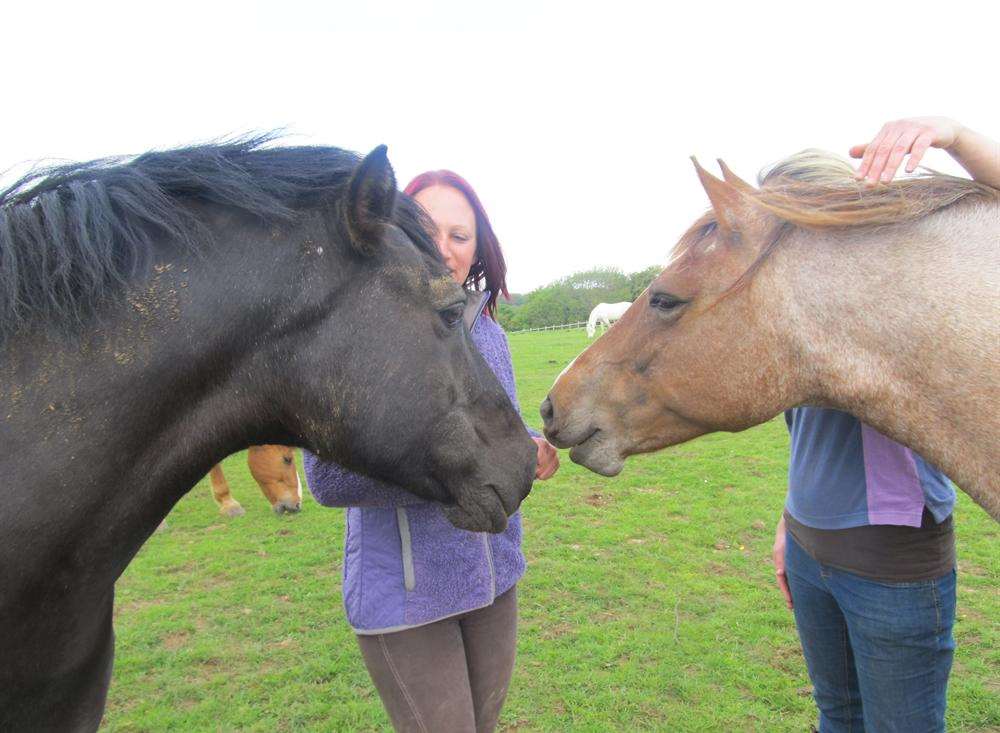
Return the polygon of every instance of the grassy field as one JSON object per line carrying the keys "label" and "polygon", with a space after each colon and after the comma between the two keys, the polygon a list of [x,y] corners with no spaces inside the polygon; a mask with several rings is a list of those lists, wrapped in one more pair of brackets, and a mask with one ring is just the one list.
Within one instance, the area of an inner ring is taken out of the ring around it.
{"label": "grassy field", "polygon": [[[791,618],[772,583],[770,548],[784,495],[788,439],[782,422],[776,421],[741,434],[711,436],[650,456],[632,459],[621,476],[607,480],[565,461],[557,477],[536,487],[523,508],[529,570],[520,585],[521,615],[518,662],[501,728],[510,731],[806,731],[814,716],[809,684]],[[168,518],[168,528],[153,535],[117,585],[117,659],[105,723],[108,731],[388,731],[388,721],[369,681],[343,613],[339,586],[344,513],[321,507],[307,496],[300,516],[272,516],[238,454],[224,464],[234,493],[248,511],[245,517],[227,521],[217,514],[206,480],[191,491]],[[1000,730],[1000,559],[997,524],[962,495],[956,513],[959,561],[958,648],[949,691],[949,731]],[[510,337],[522,404],[529,424],[538,425],[537,407],[558,372],[587,342],[582,331],[519,334]]]}

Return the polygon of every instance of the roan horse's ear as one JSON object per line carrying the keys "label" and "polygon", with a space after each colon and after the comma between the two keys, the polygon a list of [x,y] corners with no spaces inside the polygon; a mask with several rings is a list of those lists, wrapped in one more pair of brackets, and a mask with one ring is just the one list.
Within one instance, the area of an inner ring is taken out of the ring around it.
{"label": "roan horse's ear", "polygon": [[350,241],[356,251],[365,256],[372,256],[381,237],[383,226],[391,220],[397,193],[395,176],[387,157],[387,146],[379,145],[365,157],[354,172],[350,180],[343,213]]}
{"label": "roan horse's ear", "polygon": [[[738,232],[742,228],[742,224],[751,212],[751,205],[747,195],[750,185],[740,181],[741,185],[737,185],[730,181],[723,181],[707,172],[698,162],[693,155],[692,160],[701,182],[708,196],[716,216],[718,228],[728,235]],[[728,168],[724,167],[724,172],[728,171],[730,177],[736,178]]]}
{"label": "roan horse's ear", "polygon": [[716,160],[722,172],[725,182],[742,191],[747,192],[757,191],[753,186],[742,179],[731,170],[721,158]]}

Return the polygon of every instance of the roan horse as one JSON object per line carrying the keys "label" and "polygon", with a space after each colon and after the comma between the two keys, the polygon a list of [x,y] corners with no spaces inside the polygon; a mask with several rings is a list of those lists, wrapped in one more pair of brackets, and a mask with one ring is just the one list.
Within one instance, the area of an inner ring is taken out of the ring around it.
{"label": "roan horse", "polygon": [[617,325],[576,359],[557,381],[541,409],[549,441],[571,449],[571,459],[603,475],[617,475],[626,456],[657,450],[716,430],[739,431],[765,421],[791,406],[809,404],[841,409],[910,447],[938,466],[996,519],[1000,518],[1000,310],[1000,191],[966,179],[930,174],[869,189],[855,181],[847,161],[808,150],[779,164],[754,189],[723,166],[724,182],[696,167],[713,208],[682,237],[671,261]]}
{"label": "roan horse", "polygon": [[598,325],[602,325],[606,330],[615,322],[621,318],[631,305],[630,301],[610,304],[606,303],[600,303],[591,311],[586,328],[588,338],[593,338],[595,334]]}
{"label": "roan horse", "polygon": [[[294,448],[278,445],[250,446],[247,452],[247,462],[249,470],[265,498],[269,501],[275,514],[296,513],[301,510],[302,494],[302,485],[295,463]],[[239,502],[234,499],[220,463],[212,467],[209,474],[213,497],[219,508],[220,514],[227,517],[242,516],[245,512]]]}
{"label": "roan horse", "polygon": [[0,195],[0,475],[4,477],[0,526],[0,730],[95,731],[102,716],[113,660],[112,608],[115,581],[173,505],[220,459],[253,444],[296,445],[442,504],[452,523],[471,530],[499,531],[531,487],[536,449],[526,429],[462,326],[467,297],[443,266],[416,205],[399,194],[383,146],[363,159],[332,147],[275,147],[264,137],[141,155],[133,160],[70,165],[29,176]]}

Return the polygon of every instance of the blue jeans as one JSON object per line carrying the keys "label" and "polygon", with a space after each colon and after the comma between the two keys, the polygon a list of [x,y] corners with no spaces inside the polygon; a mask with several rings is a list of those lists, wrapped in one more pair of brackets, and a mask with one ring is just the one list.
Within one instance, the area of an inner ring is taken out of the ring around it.
{"label": "blue jeans", "polygon": [[875,581],[818,563],[788,534],[786,544],[786,572],[794,606],[795,619],[818,709],[821,733],[895,732],[916,733],[944,731],[947,683],[955,646],[952,633],[955,611],[955,571],[933,580],[894,583]]}

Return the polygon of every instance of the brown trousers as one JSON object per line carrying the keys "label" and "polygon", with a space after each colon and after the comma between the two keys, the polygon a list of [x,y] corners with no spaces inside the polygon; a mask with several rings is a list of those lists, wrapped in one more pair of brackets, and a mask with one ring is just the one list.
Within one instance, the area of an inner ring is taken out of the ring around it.
{"label": "brown trousers", "polygon": [[500,596],[490,606],[412,629],[380,635],[357,635],[365,663],[396,731],[427,733],[490,733],[495,729],[507,692],[513,669],[516,649],[517,603],[516,586]]}

